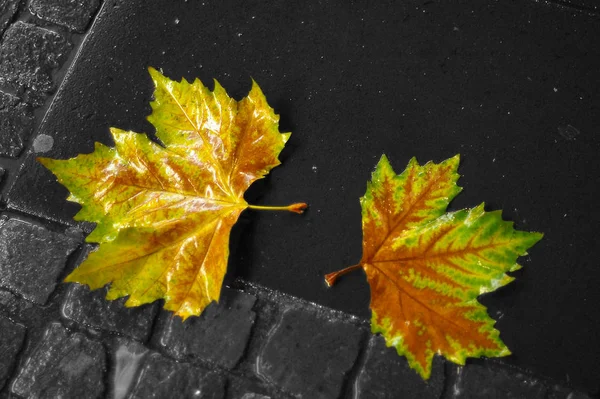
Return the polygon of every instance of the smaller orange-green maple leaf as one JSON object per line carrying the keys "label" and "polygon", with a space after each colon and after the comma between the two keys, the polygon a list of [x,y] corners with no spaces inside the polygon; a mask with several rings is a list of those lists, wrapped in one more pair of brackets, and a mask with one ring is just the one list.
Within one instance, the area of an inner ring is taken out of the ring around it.
{"label": "smaller orange-green maple leaf", "polygon": [[459,155],[438,164],[430,162],[422,166],[415,159],[411,159],[405,171],[397,176],[384,154],[378,164],[367,187],[366,194],[361,198],[363,241],[363,255],[359,264],[324,276],[330,287],[341,274],[363,267],[371,289],[372,333],[382,333],[388,346],[396,348],[398,354],[406,357],[410,366],[425,379],[429,378],[434,354],[439,354],[458,364],[464,364],[467,357],[498,357],[510,354],[484,307],[476,299],[479,295],[493,291],[515,279],[505,273],[520,268],[516,258],[526,254],[526,250],[542,238],[542,234],[514,230],[512,222],[502,221],[501,211],[485,212],[483,203],[475,208],[446,213],[447,204],[462,190],[457,184]]}
{"label": "smaller orange-green maple leaf", "polygon": [[152,112],[148,119],[156,129],[156,135],[164,146],[158,145],[143,134],[111,128],[114,148],[97,143],[94,152],[65,160],[38,158],[70,192],[68,199],[83,206],[74,219],[95,222],[96,227],[86,240],[101,244],[65,281],[86,284],[93,290],[111,283],[106,299],[114,299],[127,296],[126,306],[137,306],[165,298],[164,307],[184,319],[199,314],[213,301],[218,301],[227,265],[230,231],[243,210],[247,208],[285,210],[300,213],[307,207],[303,202],[282,208],[248,205],[242,196],[247,188],[279,164],[278,156],[291,133],[279,133],[277,117],[258,85],[254,82],[248,96],[239,101],[230,98],[217,81],[212,92],[197,79],[191,83],[183,79],[179,82],[172,81],[153,68],[148,68],[155,87]]}

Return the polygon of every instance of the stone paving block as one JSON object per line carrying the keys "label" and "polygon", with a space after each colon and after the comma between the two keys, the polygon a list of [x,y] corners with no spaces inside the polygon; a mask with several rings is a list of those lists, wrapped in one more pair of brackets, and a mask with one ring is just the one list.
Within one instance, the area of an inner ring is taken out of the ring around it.
{"label": "stone paving block", "polygon": [[60,66],[71,48],[70,42],[59,33],[24,22],[18,21],[9,27],[4,34],[0,46],[0,85],[9,87],[17,91],[19,96],[26,102],[36,106],[40,105],[50,93],[54,91],[56,87],[51,75],[52,71]]}
{"label": "stone paving block", "polygon": [[458,369],[457,377],[455,383],[448,390],[450,394],[449,398],[458,399],[482,399],[495,398],[518,399],[546,399],[547,389],[543,383],[534,378],[506,369],[499,368],[488,363],[484,366],[473,364],[469,364]]}
{"label": "stone paving block", "polygon": [[174,398],[224,399],[225,391],[225,378],[214,372],[204,370],[185,363],[178,363],[163,356],[158,353],[153,353],[144,358],[144,363],[132,389],[127,399]]}
{"label": "stone paving block", "polygon": [[19,6],[20,0],[0,0],[0,38],[6,28],[12,20]]}
{"label": "stone paving block", "polygon": [[367,351],[365,363],[358,375],[356,382],[353,384],[354,396],[362,399],[379,398],[433,398],[440,398],[445,382],[444,360],[440,357],[434,357],[432,373],[429,380],[425,381],[413,370],[409,366],[405,357],[400,357],[395,348],[388,348],[383,337],[377,335],[371,337]]}
{"label": "stone paving block", "polygon": [[17,157],[22,151],[24,146],[32,131],[34,122],[32,109],[29,105],[24,103],[17,97],[0,91],[0,155],[8,157]]}
{"label": "stone paving block", "polygon": [[73,31],[80,32],[84,32],[90,21],[100,5],[100,0],[32,0],[29,6],[30,11],[41,19],[66,27]]}
{"label": "stone paving block", "polygon": [[65,266],[68,257],[79,244],[76,239],[18,219],[12,219],[0,221],[0,285],[22,296],[28,300],[41,305],[45,304],[56,285],[58,276]]}
{"label": "stone paving block", "polygon": [[160,347],[171,356],[180,360],[188,358],[197,359],[207,362],[213,363],[225,368],[233,368],[238,362],[243,354],[248,342],[249,335],[255,319],[255,313],[251,310],[257,298],[248,294],[224,288],[222,292],[219,304],[212,302],[199,317],[190,317],[184,322],[178,317],[173,317],[172,312],[162,311],[157,324],[157,329],[152,339],[156,346]]}
{"label": "stone paving block", "polygon": [[91,327],[125,335],[144,342],[150,335],[153,322],[157,309],[156,303],[130,308],[124,306],[126,298],[117,299],[112,301],[105,299],[108,287],[92,291],[85,285],[71,283],[62,306],[62,313],[66,318]]}
{"label": "stone paving block", "polygon": [[25,335],[26,331],[25,327],[10,320],[0,315],[0,389],[2,389],[14,365],[17,355],[21,348]]}
{"label": "stone paving block", "polygon": [[16,377],[10,386],[10,391],[14,394],[29,398],[97,398],[102,397],[104,391],[103,372],[106,361],[103,346],[98,342],[90,340],[80,333],[71,334],[59,323],[51,323],[47,329],[42,340],[35,348],[23,364]]}
{"label": "stone paving block", "polygon": [[230,374],[227,385],[227,399],[269,399],[277,397],[277,399],[283,399],[282,394],[274,395],[270,394],[271,387],[267,386],[267,384],[257,379],[250,379]]}
{"label": "stone paving block", "polygon": [[283,313],[267,340],[257,360],[256,371],[258,375],[282,389],[299,397],[312,399],[323,398],[336,398],[340,395],[344,379],[356,360],[359,350],[359,345],[362,332],[357,326],[306,309],[291,309]]}

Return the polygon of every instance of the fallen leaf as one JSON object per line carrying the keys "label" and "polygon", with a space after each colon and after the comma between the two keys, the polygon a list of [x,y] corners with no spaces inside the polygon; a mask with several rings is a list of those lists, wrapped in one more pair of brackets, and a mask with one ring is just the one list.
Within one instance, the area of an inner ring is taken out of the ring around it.
{"label": "fallen leaf", "polygon": [[382,334],[388,345],[407,358],[409,365],[425,379],[429,379],[433,355],[439,354],[458,364],[464,364],[467,357],[496,357],[510,354],[484,307],[476,299],[479,295],[496,290],[515,279],[505,273],[521,268],[515,261],[541,238],[542,234],[513,230],[513,223],[502,220],[501,211],[485,212],[483,203],[475,208],[446,213],[447,204],[462,190],[457,186],[459,155],[438,164],[430,162],[421,167],[413,157],[403,173],[396,175],[384,154],[378,164],[361,202],[362,210],[363,254],[360,264],[326,275],[326,282],[330,287],[340,275],[359,268],[364,269],[371,290],[372,332]]}
{"label": "fallen leaf", "polygon": [[280,163],[277,157],[291,134],[278,131],[279,118],[268,104],[258,85],[254,81],[250,93],[239,102],[229,97],[217,81],[212,92],[197,79],[193,83],[172,81],[151,67],[150,72],[155,88],[152,112],[148,119],[156,129],[156,135],[164,146],[156,144],[145,135],[111,128],[115,147],[96,143],[94,152],[66,160],[38,158],[70,192],[68,199],[83,205],[74,220],[94,221],[97,225],[86,241],[100,243],[99,248],[64,280],[84,284],[95,290],[112,282],[106,299],[114,299],[127,296],[126,306],[137,306],[164,298],[164,307],[184,319],[193,315],[199,315],[208,304],[219,299],[228,259],[230,231],[242,211],[248,208],[284,210],[300,213],[307,207],[303,203],[282,207],[265,207],[248,205],[243,197],[246,189]]}

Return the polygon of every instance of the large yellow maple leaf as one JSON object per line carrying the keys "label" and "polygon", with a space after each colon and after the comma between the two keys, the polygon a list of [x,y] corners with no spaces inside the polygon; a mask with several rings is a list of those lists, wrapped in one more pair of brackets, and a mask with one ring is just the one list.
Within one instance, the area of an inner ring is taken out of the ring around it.
{"label": "large yellow maple leaf", "polygon": [[212,92],[197,79],[193,83],[172,81],[151,67],[149,71],[155,86],[152,114],[147,119],[156,127],[156,135],[165,146],[154,143],[146,135],[112,128],[111,132],[115,146],[109,147],[96,142],[95,152],[66,160],[38,158],[70,192],[69,200],[83,205],[74,220],[94,221],[97,225],[86,241],[100,243],[99,248],[66,278],[66,282],[77,282],[98,289],[112,282],[106,299],[129,296],[125,306],[136,306],[164,298],[164,307],[182,318],[200,314],[210,302],[218,301],[227,265],[230,231],[245,208],[266,209],[280,209],[301,213],[307,204],[296,204],[279,208],[248,205],[242,196],[247,188],[279,164],[278,156],[291,133],[279,133],[278,125],[279,118],[268,104],[258,85],[254,81],[250,93],[239,102],[230,98],[217,81]]}
{"label": "large yellow maple leaf", "polygon": [[439,354],[458,364],[464,364],[467,357],[496,357],[510,354],[484,307],[477,300],[478,296],[510,283],[514,278],[505,273],[519,269],[517,258],[526,254],[526,250],[542,238],[542,234],[514,230],[511,222],[503,221],[500,211],[485,212],[483,203],[475,208],[446,213],[447,204],[462,190],[457,186],[459,157],[455,156],[439,164],[430,162],[422,166],[413,158],[403,173],[396,175],[387,158],[383,155],[361,200],[362,211],[363,255],[358,264],[326,276],[326,282],[330,287],[339,276],[356,269],[363,268],[371,289],[372,332],[382,334],[388,346],[394,347],[425,380],[430,377],[433,355]]}

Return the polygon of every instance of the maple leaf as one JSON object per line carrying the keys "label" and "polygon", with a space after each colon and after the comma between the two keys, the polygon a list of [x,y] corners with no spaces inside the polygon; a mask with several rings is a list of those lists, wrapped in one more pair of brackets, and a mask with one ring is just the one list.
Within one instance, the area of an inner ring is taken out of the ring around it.
{"label": "maple leaf", "polygon": [[396,175],[384,154],[378,164],[367,187],[366,194],[361,198],[363,241],[363,254],[360,263],[324,277],[330,287],[338,277],[352,270],[363,268],[371,289],[372,333],[382,333],[388,346],[396,348],[398,354],[406,357],[410,366],[425,379],[429,379],[433,354],[439,354],[458,364],[464,364],[467,357],[496,357],[510,354],[484,307],[476,299],[479,295],[493,291],[515,279],[505,273],[521,268],[515,261],[541,238],[542,234],[514,230],[511,222],[503,221],[500,211],[484,212],[484,203],[474,208],[446,213],[447,204],[462,190],[457,186],[459,155],[438,164],[430,162],[421,167],[413,157],[403,173]]}
{"label": "maple leaf", "polygon": [[301,213],[307,204],[299,203],[284,207],[249,206],[243,198],[246,189],[280,163],[277,157],[291,134],[278,131],[279,118],[268,104],[258,85],[254,81],[249,95],[239,102],[229,97],[217,81],[212,92],[197,79],[193,83],[172,81],[153,68],[148,68],[155,87],[152,112],[148,119],[156,129],[156,135],[165,146],[158,145],[143,134],[111,128],[115,148],[96,143],[94,152],[66,160],[38,158],[71,193],[67,199],[83,205],[73,219],[95,222],[96,227],[86,240],[101,244],[65,281],[86,284],[93,290],[112,282],[106,299],[129,296],[125,306],[137,306],[164,298],[164,307],[185,319],[192,315],[199,315],[208,304],[218,300],[227,265],[230,231],[245,208],[283,210]]}

